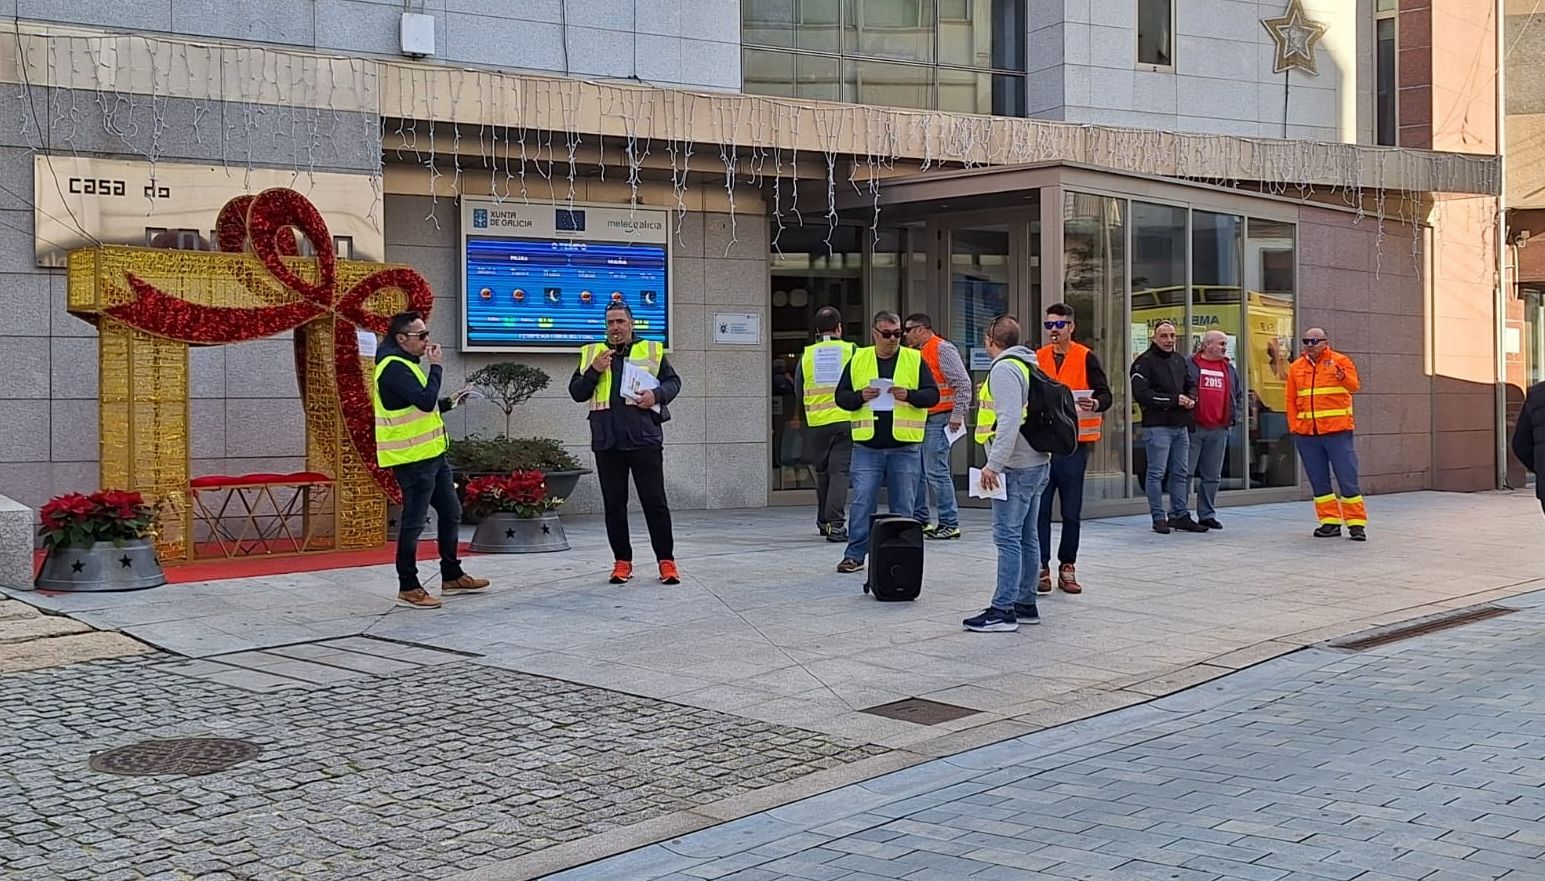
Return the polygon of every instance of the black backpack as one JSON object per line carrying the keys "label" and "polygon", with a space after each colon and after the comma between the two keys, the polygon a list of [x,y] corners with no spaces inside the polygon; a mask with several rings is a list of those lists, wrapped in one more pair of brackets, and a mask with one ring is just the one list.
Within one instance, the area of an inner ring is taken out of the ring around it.
{"label": "black backpack", "polygon": [[1029,391],[1026,417],[1020,428],[1020,433],[1035,450],[1054,455],[1069,455],[1078,448],[1078,412],[1072,391],[1066,386],[1052,379],[1033,362],[1015,357],[1029,367]]}

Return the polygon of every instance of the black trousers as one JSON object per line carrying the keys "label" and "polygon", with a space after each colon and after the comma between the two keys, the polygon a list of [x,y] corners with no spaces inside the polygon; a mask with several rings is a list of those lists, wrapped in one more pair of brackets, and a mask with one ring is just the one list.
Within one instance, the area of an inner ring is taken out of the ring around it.
{"label": "black trousers", "polygon": [[427,518],[428,509],[433,506],[438,518],[438,546],[442,581],[453,581],[464,574],[457,555],[460,522],[462,510],[454,484],[452,470],[446,456],[442,455],[434,459],[397,466],[391,469],[402,490],[403,502],[398,542],[395,559],[400,591],[408,591],[420,588],[417,567],[417,546]]}
{"label": "black trousers", "polygon": [[628,479],[630,471],[638,492],[656,560],[674,560],[671,518],[665,491],[663,467],[663,447],[653,447],[639,450],[619,451],[595,451],[597,473],[603,497],[607,535],[615,560],[632,562],[633,558],[628,517],[629,488]]}
{"label": "black trousers", "polygon": [[805,434],[805,457],[813,464],[817,479],[817,505],[818,525],[844,526],[850,483],[849,473],[852,453],[851,423],[844,421],[828,425],[807,428]]}

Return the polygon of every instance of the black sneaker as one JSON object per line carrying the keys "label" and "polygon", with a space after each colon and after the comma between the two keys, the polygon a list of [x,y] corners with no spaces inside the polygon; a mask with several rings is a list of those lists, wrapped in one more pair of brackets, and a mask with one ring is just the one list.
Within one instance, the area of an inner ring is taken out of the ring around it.
{"label": "black sneaker", "polygon": [[1208,531],[1208,527],[1206,525],[1196,522],[1189,514],[1181,518],[1170,518],[1168,523],[1171,528],[1178,531],[1196,533],[1204,533]]}
{"label": "black sneaker", "polygon": [[1036,625],[1041,623],[1041,619],[1038,613],[1038,609],[1036,604],[1032,604],[1016,603],[1014,607],[1015,617],[1019,623],[1031,625]]}
{"label": "black sneaker", "polygon": [[1313,531],[1313,536],[1319,538],[1339,537],[1341,534],[1341,527],[1337,524],[1322,524]]}
{"label": "black sneaker", "polygon": [[1162,520],[1154,520],[1152,526],[1154,532],[1162,534],[1168,534],[1172,531],[1169,522]]}
{"label": "black sneaker", "polygon": [[1365,527],[1361,526],[1349,526],[1349,540],[1362,542],[1367,540]]}
{"label": "black sneaker", "polygon": [[1223,530],[1223,525],[1214,517],[1202,519],[1197,522],[1211,530]]}
{"label": "black sneaker", "polygon": [[830,543],[844,543],[848,542],[849,538],[847,531],[844,526],[838,525],[828,525],[826,533],[826,540]]}
{"label": "black sneaker", "polygon": [[932,540],[951,540],[960,538],[962,534],[961,530],[956,526],[936,526],[931,533],[925,533],[925,538]]}
{"label": "black sneaker", "polygon": [[962,622],[965,629],[976,632],[1012,632],[1018,630],[1019,624],[1014,613],[1000,610],[993,608],[989,608],[977,615],[966,619]]}

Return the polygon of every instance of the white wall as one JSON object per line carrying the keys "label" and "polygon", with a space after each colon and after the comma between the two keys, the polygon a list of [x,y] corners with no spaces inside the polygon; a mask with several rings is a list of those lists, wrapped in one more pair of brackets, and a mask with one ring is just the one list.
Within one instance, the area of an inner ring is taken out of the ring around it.
{"label": "white wall", "polygon": [[[1369,0],[1304,0],[1306,14],[1328,26],[1316,49],[1320,75],[1272,73],[1276,45],[1260,20],[1284,14],[1288,0],[1176,0],[1175,67],[1165,71],[1141,69],[1136,60],[1136,0],[1029,0],[1030,113],[1035,116],[1094,124],[1279,138],[1356,141],[1367,126],[1366,102],[1371,100],[1371,13]],[[1284,77],[1291,78],[1284,126]]]}

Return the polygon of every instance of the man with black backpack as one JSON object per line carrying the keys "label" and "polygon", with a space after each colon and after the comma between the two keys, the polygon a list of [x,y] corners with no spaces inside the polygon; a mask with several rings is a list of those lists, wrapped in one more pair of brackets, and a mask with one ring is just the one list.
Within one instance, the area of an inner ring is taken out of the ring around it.
{"label": "man with black backpack", "polygon": [[[995,318],[986,331],[984,345],[994,360],[981,393],[976,438],[987,446],[987,462],[980,475],[981,489],[990,492],[1002,485],[1008,498],[992,500],[994,542],[997,552],[996,588],[989,608],[963,621],[965,629],[977,632],[1013,632],[1021,623],[1036,624],[1040,621],[1035,600],[1039,556],[1037,518],[1041,496],[1048,479],[1050,455],[1036,448],[1020,429],[1027,419],[1041,420],[1044,412],[1052,408],[1043,389],[1040,401],[1032,402],[1032,390],[1039,381],[1056,386],[1039,374],[1031,351],[1020,344],[1020,327],[1015,317],[1006,315]],[[1068,437],[1076,444],[1076,434],[1069,425]],[[1030,413],[1033,402],[1038,412]]]}

